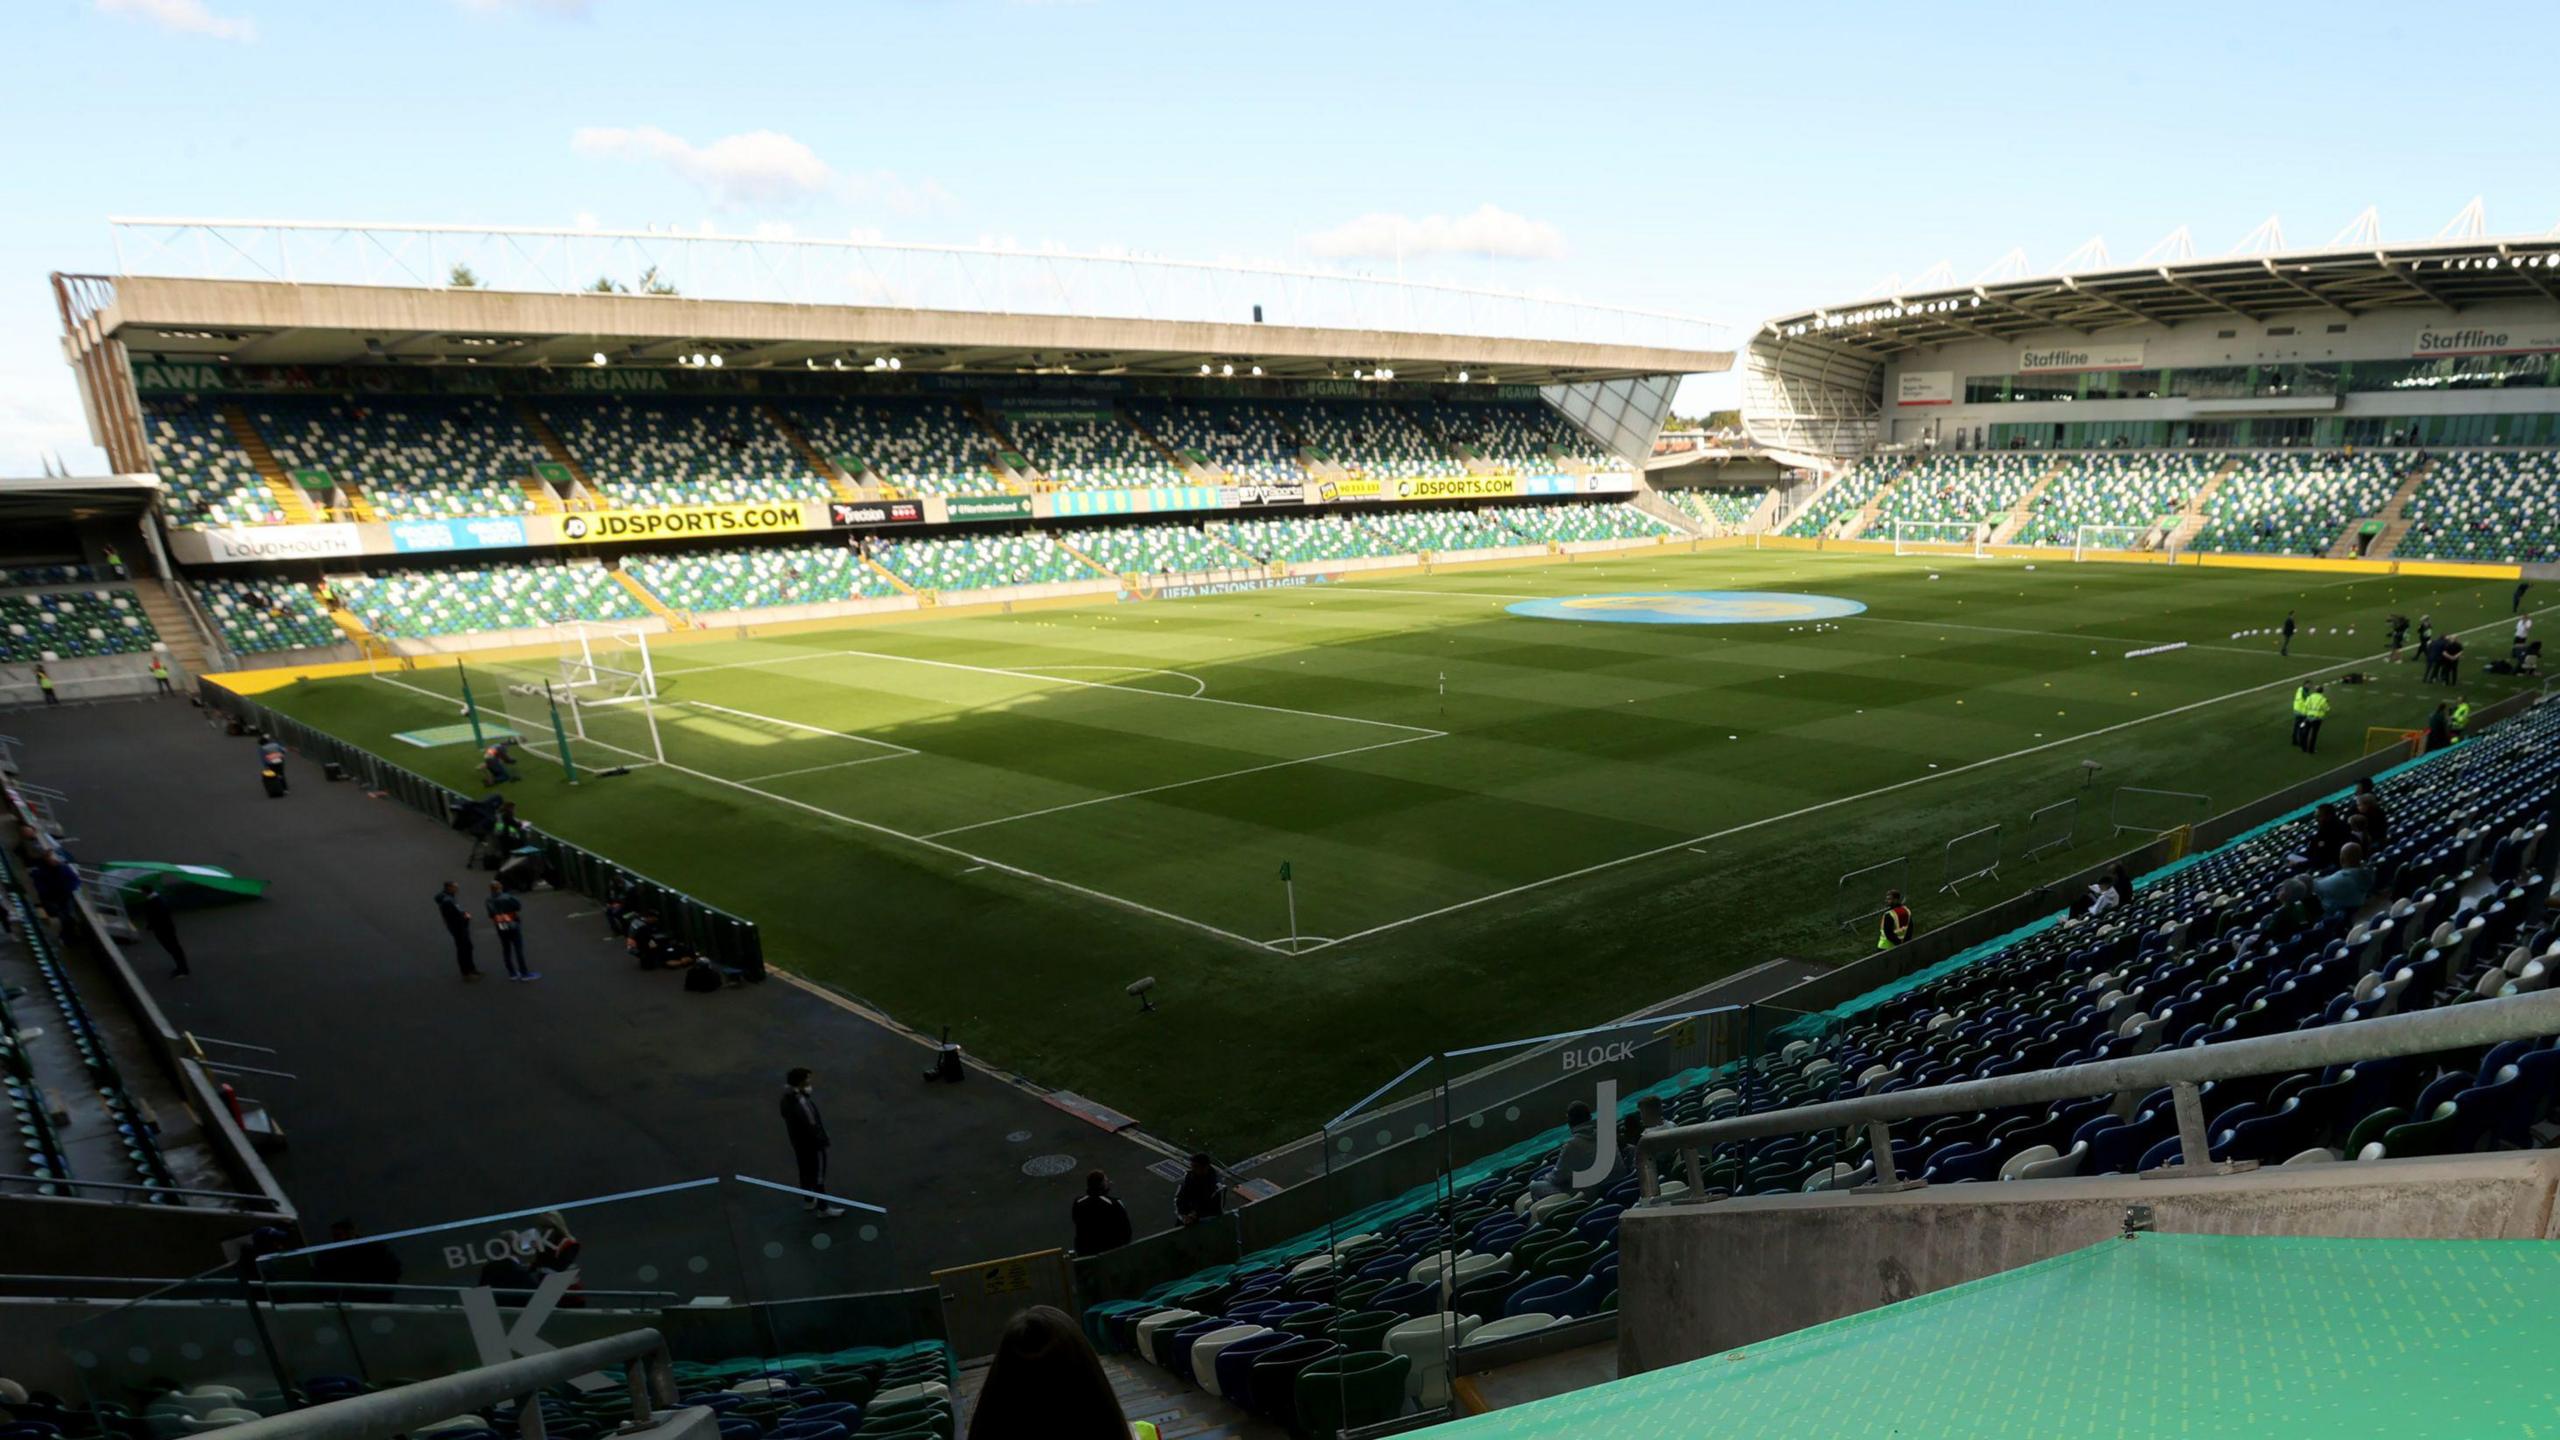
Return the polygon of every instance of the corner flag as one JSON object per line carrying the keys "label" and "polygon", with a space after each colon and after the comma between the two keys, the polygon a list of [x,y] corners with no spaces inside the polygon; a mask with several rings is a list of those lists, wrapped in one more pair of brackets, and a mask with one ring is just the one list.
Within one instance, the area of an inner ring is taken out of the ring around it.
{"label": "corner flag", "polygon": [[1279,871],[1279,879],[1285,883],[1291,881],[1292,877],[1291,863],[1284,860]]}

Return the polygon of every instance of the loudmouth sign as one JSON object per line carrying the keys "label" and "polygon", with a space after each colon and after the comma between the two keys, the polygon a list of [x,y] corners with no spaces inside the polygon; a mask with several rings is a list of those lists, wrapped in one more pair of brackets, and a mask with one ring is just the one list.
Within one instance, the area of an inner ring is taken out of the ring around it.
{"label": "loudmouth sign", "polygon": [[829,502],[830,523],[836,527],[864,527],[921,522],[925,518],[922,502],[913,499],[875,502]]}

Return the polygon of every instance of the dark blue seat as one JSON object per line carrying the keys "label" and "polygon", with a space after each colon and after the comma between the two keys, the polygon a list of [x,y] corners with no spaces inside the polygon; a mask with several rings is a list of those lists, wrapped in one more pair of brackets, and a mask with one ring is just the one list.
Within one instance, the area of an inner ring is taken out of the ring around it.
{"label": "dark blue seat", "polygon": [[1242,1402],[1250,1393],[1252,1368],[1259,1359],[1282,1346],[1302,1343],[1302,1338],[1285,1331],[1274,1330],[1262,1335],[1250,1336],[1229,1345],[1219,1352],[1214,1362],[1215,1376],[1219,1393]]}

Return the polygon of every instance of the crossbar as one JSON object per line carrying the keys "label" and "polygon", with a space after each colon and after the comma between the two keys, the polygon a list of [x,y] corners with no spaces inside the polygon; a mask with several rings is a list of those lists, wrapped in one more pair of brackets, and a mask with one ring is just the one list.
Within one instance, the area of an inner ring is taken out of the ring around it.
{"label": "crossbar", "polygon": [[640,1329],[462,1372],[230,1426],[228,1440],[384,1440],[444,1420],[516,1399],[530,1420],[538,1393],[582,1375],[627,1362],[631,1364],[632,1425],[643,1428],[651,1423],[654,1410],[675,1404],[674,1387],[666,1344],[656,1329]]}
{"label": "crossbar", "polygon": [[[2138,1056],[1846,1099],[1649,1130],[1638,1141],[1643,1156],[1694,1151],[1719,1142],[1810,1132],[2126,1092],[2143,1093],[2170,1086],[2481,1046],[2560,1033],[2560,990],[2545,991],[2208,1045],[2161,1050]],[[1653,1194],[1655,1167],[1643,1163],[1637,1167],[1646,1196]]]}

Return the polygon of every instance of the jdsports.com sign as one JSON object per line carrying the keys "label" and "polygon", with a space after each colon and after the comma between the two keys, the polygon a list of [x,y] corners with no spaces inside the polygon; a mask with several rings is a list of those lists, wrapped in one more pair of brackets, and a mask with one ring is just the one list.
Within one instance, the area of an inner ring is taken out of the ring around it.
{"label": "jdsports.com sign", "polygon": [[559,532],[563,543],[594,543],[800,531],[807,527],[799,504],[727,505],[573,512],[560,517]]}

